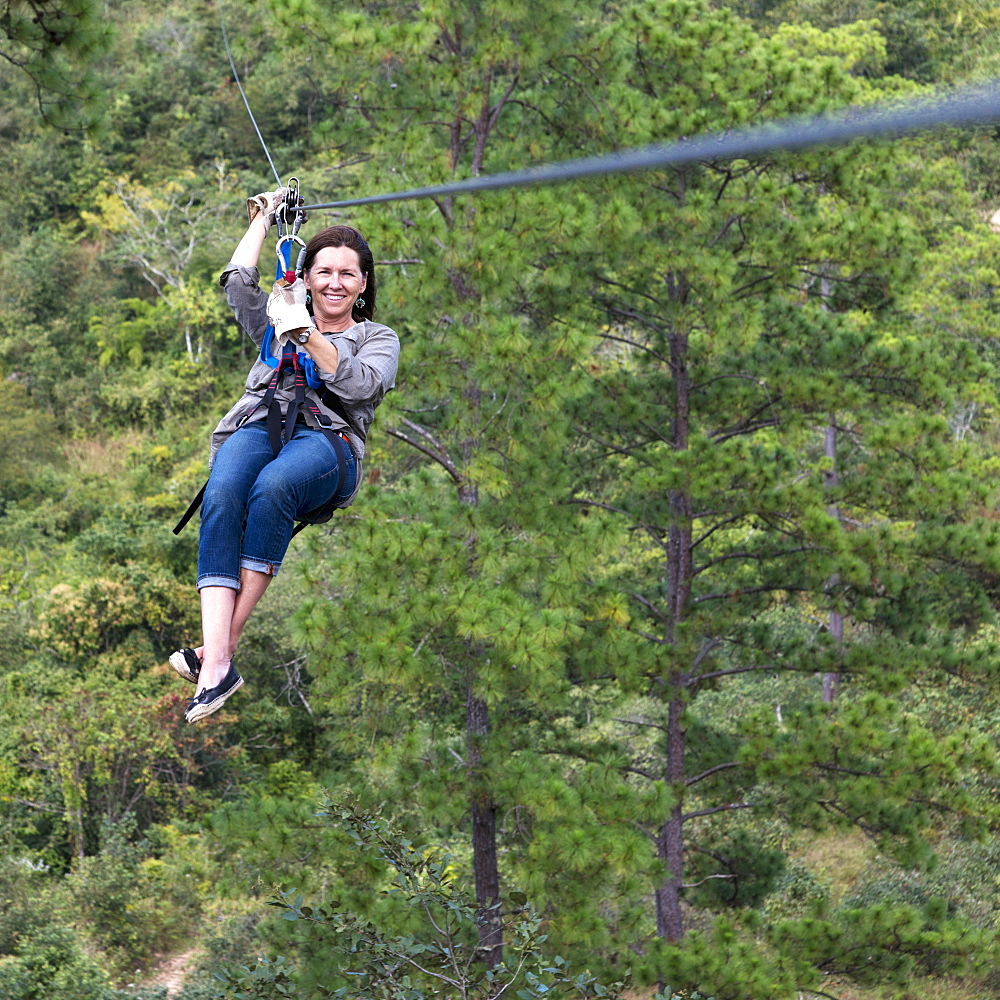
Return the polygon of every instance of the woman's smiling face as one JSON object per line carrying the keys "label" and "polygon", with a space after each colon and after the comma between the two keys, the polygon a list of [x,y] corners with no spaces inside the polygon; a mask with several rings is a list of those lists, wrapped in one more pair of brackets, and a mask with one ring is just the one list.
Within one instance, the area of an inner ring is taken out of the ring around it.
{"label": "woman's smiling face", "polygon": [[358,253],[349,247],[325,247],[317,252],[310,268],[305,277],[306,285],[312,296],[313,313],[319,329],[323,332],[343,330],[354,324],[352,310],[356,300],[366,287],[367,280],[362,270]]}

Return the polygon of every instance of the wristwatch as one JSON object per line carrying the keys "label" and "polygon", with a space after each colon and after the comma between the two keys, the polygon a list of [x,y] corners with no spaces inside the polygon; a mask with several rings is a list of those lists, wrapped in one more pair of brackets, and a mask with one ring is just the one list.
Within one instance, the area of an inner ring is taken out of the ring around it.
{"label": "wristwatch", "polygon": [[297,338],[299,345],[305,345],[309,340],[311,335],[316,328],[314,327],[309,327],[299,331]]}

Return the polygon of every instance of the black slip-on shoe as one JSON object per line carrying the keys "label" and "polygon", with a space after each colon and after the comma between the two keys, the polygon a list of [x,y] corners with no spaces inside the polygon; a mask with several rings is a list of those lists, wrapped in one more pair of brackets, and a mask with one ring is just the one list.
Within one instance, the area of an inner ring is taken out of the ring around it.
{"label": "black slip-on shoe", "polygon": [[193,683],[197,683],[202,662],[193,649],[183,648],[171,654],[168,660],[171,667],[183,678]]}
{"label": "black slip-on shoe", "polygon": [[226,700],[242,686],[245,681],[230,663],[229,670],[220,684],[213,688],[206,689],[192,699],[185,713],[184,717],[187,722],[192,723],[206,717],[222,707]]}

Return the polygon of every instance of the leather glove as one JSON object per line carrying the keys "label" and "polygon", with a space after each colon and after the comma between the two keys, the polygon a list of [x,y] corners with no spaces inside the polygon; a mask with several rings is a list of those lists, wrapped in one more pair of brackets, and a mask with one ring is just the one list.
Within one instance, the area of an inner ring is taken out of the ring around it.
{"label": "leather glove", "polygon": [[283,204],[289,192],[288,187],[280,187],[273,191],[263,192],[247,199],[247,209],[248,223],[252,223],[258,214],[263,213],[265,222],[265,233],[269,230],[275,219],[275,213],[279,206]]}
{"label": "leather glove", "polygon": [[313,320],[306,306],[306,289],[304,279],[298,278],[291,283],[280,277],[274,284],[267,303],[267,313],[279,344],[283,345],[287,341],[297,342],[295,335],[298,331],[313,325]]}

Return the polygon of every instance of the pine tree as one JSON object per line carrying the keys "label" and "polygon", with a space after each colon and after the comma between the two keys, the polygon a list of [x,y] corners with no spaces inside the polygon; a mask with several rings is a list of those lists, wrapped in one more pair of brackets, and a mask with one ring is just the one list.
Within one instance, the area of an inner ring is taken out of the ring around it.
{"label": "pine tree", "polygon": [[[552,505],[567,494],[560,462],[567,449],[566,398],[577,389],[571,366],[581,337],[553,322],[535,300],[552,250],[552,226],[539,221],[559,213],[567,226],[580,226],[579,212],[560,195],[548,192],[512,201],[506,194],[358,213],[357,222],[384,257],[420,261],[386,278],[379,311],[402,335],[403,353],[397,398],[383,405],[373,439],[387,432],[423,462],[408,478],[369,498],[345,524],[343,548],[321,560],[319,546],[312,548],[317,582],[328,573],[336,582],[338,602],[314,604],[299,622],[327,700],[342,691],[391,716],[387,735],[398,726],[413,730],[408,773],[427,767],[419,757],[433,753],[438,767],[421,775],[417,795],[433,816],[448,817],[456,791],[469,820],[482,956],[490,966],[501,962],[499,823],[505,810],[497,785],[521,718],[559,690],[563,648],[576,630],[571,584],[586,566],[588,532],[560,533],[573,517]],[[554,111],[545,86],[554,56],[576,43],[593,13],[586,5],[495,2],[477,5],[437,0],[416,6],[387,4],[377,17],[335,16],[298,5],[285,16],[307,21],[332,51],[328,66],[350,111],[328,127],[365,152],[365,169],[340,172],[348,189],[438,181],[519,166],[543,152],[545,116]],[[415,711],[431,721],[401,717]]]}
{"label": "pine tree", "polygon": [[[636,645],[612,664],[620,684],[645,696],[623,720],[639,734],[622,741],[627,757],[618,794],[636,794],[633,815],[653,840],[665,872],[655,891],[657,939],[639,965],[654,982],[700,986],[722,996],[757,996],[816,985],[820,970],[806,962],[779,988],[780,964],[761,964],[751,945],[739,963],[727,949],[673,948],[684,939],[683,898],[695,891],[740,905],[766,889],[767,857],[718,821],[753,809],[808,828],[857,824],[910,864],[926,863],[930,849],[922,832],[935,814],[949,814],[962,830],[978,829],[983,816],[962,782],[968,767],[996,768],[993,750],[971,734],[934,734],[897,709],[892,696],[916,679],[991,668],[971,639],[990,602],[1000,534],[975,516],[985,496],[982,472],[947,424],[956,400],[983,392],[989,373],[965,336],[932,339],[910,314],[915,267],[925,249],[898,182],[915,153],[904,145],[836,149],[759,161],[715,162],[592,188],[602,212],[600,249],[588,262],[595,316],[615,353],[606,359],[577,421],[592,443],[579,504],[618,514],[647,545],[625,549],[619,586],[629,602],[608,608],[608,629],[623,618]],[[848,31],[806,41],[801,53],[781,39],[761,40],[731,15],[694,0],[653,0],[628,6],[589,84],[615,96],[599,119],[608,145],[732,128],[766,115],[813,111],[874,96],[849,71],[879,40]],[[742,702],[755,697],[754,677],[786,677],[787,711]],[[849,693],[833,707],[791,678],[837,674]],[[699,709],[697,701],[724,684],[738,686],[729,719]],[[607,670],[606,635],[598,635],[590,654],[595,675]],[[651,824],[646,784],[663,789],[659,819]],[[768,940],[781,956],[791,947],[784,931]],[[793,935],[799,955],[811,931],[803,924]],[[764,887],[745,887],[755,867]],[[824,444],[836,430],[837,455]]]}

